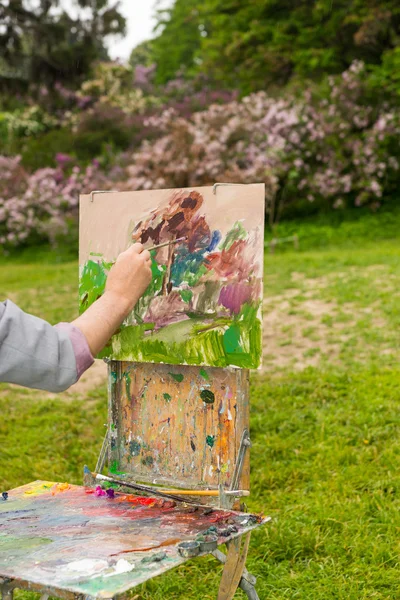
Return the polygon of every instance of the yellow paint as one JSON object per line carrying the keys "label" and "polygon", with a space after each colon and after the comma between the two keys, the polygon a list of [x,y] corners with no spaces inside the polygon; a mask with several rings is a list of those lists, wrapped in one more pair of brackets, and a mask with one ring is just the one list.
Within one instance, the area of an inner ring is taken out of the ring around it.
{"label": "yellow paint", "polygon": [[38,483],[34,483],[29,489],[24,492],[24,495],[40,495],[45,493],[49,491],[56,483],[52,482],[40,483],[42,482]]}
{"label": "yellow paint", "polygon": [[56,483],[52,488],[51,492],[53,496],[60,492],[63,492],[71,488],[70,484],[66,483]]}

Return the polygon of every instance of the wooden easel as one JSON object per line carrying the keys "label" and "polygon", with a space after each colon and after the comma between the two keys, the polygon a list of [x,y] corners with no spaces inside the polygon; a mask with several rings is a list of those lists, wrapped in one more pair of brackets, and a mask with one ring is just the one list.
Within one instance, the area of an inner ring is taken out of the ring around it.
{"label": "wooden easel", "polygon": [[[201,489],[218,490],[219,496],[198,499],[195,495],[191,499],[225,509],[244,509],[239,500],[225,492],[250,488],[249,379],[248,370],[177,366],[110,361],[108,368],[109,394],[109,426],[96,469],[103,470],[108,456],[110,475],[123,471],[125,480],[196,491]],[[224,567],[217,600],[231,600],[239,586],[250,600],[259,599],[255,587],[256,579],[245,567],[251,532],[227,543],[227,555],[217,549],[211,553]]]}
{"label": "wooden easel", "polygon": [[[175,539],[168,539],[176,533],[195,543],[208,527],[218,525],[217,540],[214,547],[201,550],[197,556],[211,554],[224,565],[217,600],[232,600],[238,588],[242,589],[250,600],[260,600],[255,588],[256,578],[245,569],[251,531],[269,520],[246,514],[238,499],[228,493],[233,490],[249,488],[249,378],[246,370],[130,363],[111,361],[108,368],[109,398],[108,429],[96,469],[101,471],[108,459],[110,474],[127,483],[144,482],[158,488],[172,485],[179,496],[179,490],[190,490],[199,508],[182,504],[165,513],[172,534],[156,528],[163,523],[151,507],[140,509],[137,522],[123,516],[133,509],[120,493],[117,503],[86,494],[90,485],[96,485],[95,481],[85,481],[86,488],[76,485],[52,498],[51,482],[36,482],[10,491],[8,503],[3,505],[10,516],[2,519],[2,535],[10,535],[10,560],[0,561],[0,589],[3,600],[12,600],[14,588],[42,593],[41,600],[47,600],[49,595],[67,600],[126,599],[130,589],[183,563],[192,556],[179,553]],[[112,557],[121,552],[134,552],[135,569],[122,581],[118,580],[115,585],[109,577],[113,565],[91,586],[92,577],[88,575],[73,581],[58,579],[60,571],[65,572],[69,562],[85,556],[85,539],[92,557],[104,558],[103,543],[112,544],[115,536],[118,547],[107,549],[106,556]],[[59,543],[57,523],[54,538],[55,548],[38,555],[28,549],[26,556],[22,555],[19,544],[29,530],[33,543],[48,534],[48,522],[61,517],[60,528],[66,527],[66,533]],[[149,533],[148,537],[163,535],[167,542],[148,548],[135,548],[137,537]],[[89,533],[79,537],[81,513],[90,519]],[[104,538],[102,515],[109,510],[111,519],[105,524],[112,538]],[[198,489],[218,491],[218,496],[195,496]],[[125,546],[121,546],[120,532],[126,529]],[[12,558],[17,552],[21,556],[14,566]],[[216,546],[224,544],[227,549],[226,555]],[[228,530],[233,519],[238,526]],[[78,538],[71,537],[71,531],[77,531]],[[67,548],[67,564],[62,558]],[[159,545],[166,551],[159,556]],[[114,507],[123,513],[113,513]],[[61,556],[63,565],[56,563]]]}
{"label": "wooden easel", "polygon": [[[196,507],[183,504],[167,508],[167,525],[202,556],[211,554],[224,565],[217,600],[232,600],[238,588],[242,589],[250,600],[260,600],[255,588],[256,580],[245,568],[252,530],[264,524],[268,519],[247,514],[239,492],[250,490],[249,373],[247,369],[172,365],[128,362],[111,360],[108,364],[108,396],[109,410],[107,430],[95,471],[99,473],[107,466],[110,475],[126,483],[145,483],[160,491],[173,488],[174,494],[196,502]],[[52,501],[50,482],[35,482],[9,492],[10,514],[4,519],[2,533],[8,536],[10,552],[18,555],[14,563],[0,552],[0,589],[3,600],[11,600],[15,588],[40,592],[44,600],[50,595],[66,600],[125,599],[132,588],[181,564],[197,554],[184,554],[175,539],[170,539],[161,509],[146,507],[137,511],[137,519],[130,517],[133,503],[141,498],[128,498],[122,492],[114,502],[85,493],[93,491],[96,481],[89,475],[82,486],[72,486]],[[91,557],[103,564],[101,573],[76,575],[73,569],[87,550]],[[32,542],[40,544],[44,535],[48,536],[48,550],[41,548],[40,561],[29,547],[25,554],[19,549],[26,525],[30,526]],[[135,558],[126,571],[116,571],[116,558],[133,552]],[[142,534],[161,542],[157,545],[137,547],[136,541]],[[55,521],[61,516],[60,526],[46,534],[48,516]],[[205,533],[213,527],[215,532],[212,548],[206,545]],[[79,537],[82,512],[89,524],[87,533]],[[226,555],[217,547],[226,544]],[[214,184],[214,196],[218,186],[235,184]],[[78,531],[77,537],[70,537],[71,531]],[[225,529],[214,526],[223,522]],[[109,533],[109,538],[104,535],[104,527]],[[156,549],[162,547],[165,552],[159,553]]]}

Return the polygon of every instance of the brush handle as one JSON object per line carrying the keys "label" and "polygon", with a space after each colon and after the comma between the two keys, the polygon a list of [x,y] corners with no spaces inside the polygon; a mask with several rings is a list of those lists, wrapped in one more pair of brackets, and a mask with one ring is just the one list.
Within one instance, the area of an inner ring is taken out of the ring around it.
{"label": "brush handle", "polygon": [[[169,494],[178,494],[182,496],[208,496],[219,497],[219,490],[192,490],[170,489],[163,489],[162,491]],[[247,490],[228,490],[224,493],[229,496],[241,497],[250,496],[250,492]]]}
{"label": "brush handle", "polygon": [[183,503],[189,504],[193,504],[198,506],[194,501],[183,498],[177,495],[165,493],[158,490],[154,488],[135,483],[135,484],[121,480],[116,479],[100,474],[92,473],[96,480],[104,480],[114,484],[118,485],[139,491],[144,492],[152,496],[157,496],[168,499]]}
{"label": "brush handle", "polygon": [[185,236],[182,237],[178,238],[175,240],[170,241],[166,242],[147,248],[148,251],[156,250],[157,249],[175,244],[176,244],[187,239],[186,238]]}

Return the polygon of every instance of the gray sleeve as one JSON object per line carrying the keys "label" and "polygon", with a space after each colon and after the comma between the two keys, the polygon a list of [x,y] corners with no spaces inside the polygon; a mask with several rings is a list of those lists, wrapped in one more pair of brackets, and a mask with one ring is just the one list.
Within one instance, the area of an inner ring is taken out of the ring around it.
{"label": "gray sleeve", "polygon": [[8,299],[5,303],[0,303],[0,381],[19,384],[28,387],[57,392],[63,391],[77,381],[78,374],[74,347],[67,330],[60,328],[55,328],[45,321],[24,312]]}

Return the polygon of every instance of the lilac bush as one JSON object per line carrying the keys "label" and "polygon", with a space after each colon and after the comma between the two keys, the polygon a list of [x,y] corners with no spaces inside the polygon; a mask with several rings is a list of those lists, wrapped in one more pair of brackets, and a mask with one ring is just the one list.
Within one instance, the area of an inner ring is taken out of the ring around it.
{"label": "lilac bush", "polygon": [[400,109],[386,101],[375,103],[369,94],[367,73],[363,64],[357,61],[341,76],[328,79],[325,91],[321,86],[298,97],[272,98],[262,91],[241,99],[228,96],[223,104],[215,102],[200,111],[182,110],[181,106],[170,106],[147,117],[137,114],[134,138],[136,149],[116,156],[107,170],[102,170],[97,161],[84,170],[73,166],[69,157],[61,154],[57,157],[58,169],[42,169],[30,175],[23,170],[18,159],[0,157],[0,243],[17,245],[35,239],[54,240],[59,233],[67,232],[70,223],[76,222],[79,192],[95,189],[142,189],[207,185],[219,181],[238,183],[265,182],[268,214],[271,222],[279,217],[286,204],[301,199],[311,202],[322,200],[337,209],[348,205],[379,207],[385,194],[394,191],[398,180],[400,153]]}
{"label": "lilac bush", "polygon": [[281,204],[303,197],[312,203],[317,197],[327,200],[336,208],[353,202],[357,205],[368,203],[379,203],[384,191],[389,191],[396,180],[398,168],[400,121],[400,114],[385,104],[379,107],[365,104],[365,88],[364,65],[357,61],[339,78],[330,78],[328,92],[324,98],[314,98],[310,91],[299,99],[289,98],[275,99],[262,92],[221,105],[213,104],[204,111],[194,113],[188,118],[184,118],[171,108],[145,121],[145,126],[159,131],[158,140],[150,142],[144,141],[138,151],[132,154],[131,163],[127,167],[128,179],[125,187],[132,189],[148,189],[154,187],[177,187],[210,184],[216,181],[248,182],[265,181],[267,203],[271,214],[283,206],[275,206],[277,197]]}
{"label": "lilac bush", "polygon": [[96,164],[91,165],[84,170],[74,167],[70,173],[66,173],[61,166],[55,169],[49,168],[40,169],[29,175],[21,166],[19,157],[0,157],[0,243],[3,247],[16,246],[32,242],[47,240],[54,244],[58,237],[68,234],[70,224],[76,227],[78,208],[79,194],[93,189],[99,186],[108,187],[109,181],[99,170]]}

